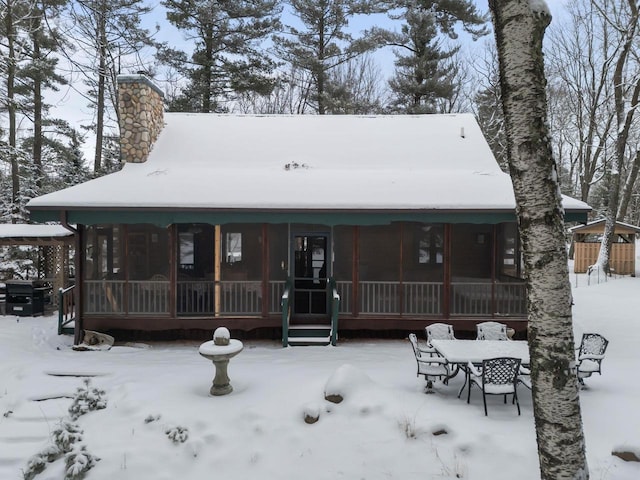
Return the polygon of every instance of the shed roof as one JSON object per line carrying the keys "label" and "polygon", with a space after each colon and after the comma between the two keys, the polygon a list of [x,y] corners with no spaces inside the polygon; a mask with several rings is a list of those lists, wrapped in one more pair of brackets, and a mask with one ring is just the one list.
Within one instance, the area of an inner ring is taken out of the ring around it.
{"label": "shed roof", "polygon": [[[602,218],[590,222],[584,225],[574,226],[568,230],[573,233],[588,234],[592,233],[597,234],[603,233],[606,221],[606,219]],[[636,234],[640,234],[640,227],[617,221],[615,228],[614,233],[619,234],[627,234],[631,233]]]}
{"label": "shed roof", "polygon": [[68,243],[72,242],[73,232],[60,225],[45,225],[23,224],[0,224],[0,244],[3,245],[29,244],[34,245],[41,244]]}
{"label": "shed roof", "polygon": [[[161,223],[172,223],[186,214],[208,213],[214,222],[247,220],[270,214],[272,222],[286,218],[277,214],[299,212],[304,219],[311,212],[324,215],[326,223],[354,222],[343,217],[358,212],[371,220],[374,216],[393,212],[442,214],[494,212],[515,216],[515,202],[510,177],[500,170],[472,114],[385,116],[348,116],[234,115],[166,113],[164,127],[147,161],[139,164],[125,164],[122,171],[34,199],[27,206],[40,219],[56,217],[62,211],[70,212],[69,221],[87,223],[99,213],[128,211],[130,216],[119,216],[124,223],[140,220],[133,212],[146,211],[164,219]],[[564,196],[563,203],[566,210],[586,214],[591,208],[585,203]]]}

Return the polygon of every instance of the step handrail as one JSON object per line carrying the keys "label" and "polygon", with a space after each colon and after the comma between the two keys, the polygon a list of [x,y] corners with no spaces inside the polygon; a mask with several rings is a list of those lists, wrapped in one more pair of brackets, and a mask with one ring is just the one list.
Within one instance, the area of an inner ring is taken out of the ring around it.
{"label": "step handrail", "polygon": [[331,300],[331,345],[336,347],[338,332],[338,316],[340,304],[340,296],[338,292],[335,279],[331,277],[328,282],[329,286],[329,292]]}
{"label": "step handrail", "polygon": [[75,297],[74,293],[75,285],[72,285],[66,288],[60,288],[58,294],[58,335],[61,335],[65,326],[73,322],[75,322],[76,318]]}
{"label": "step handrail", "polygon": [[282,343],[283,347],[288,347],[288,341],[289,327],[291,312],[290,292],[292,286],[290,277],[288,278],[285,284],[284,290],[281,298],[282,316]]}

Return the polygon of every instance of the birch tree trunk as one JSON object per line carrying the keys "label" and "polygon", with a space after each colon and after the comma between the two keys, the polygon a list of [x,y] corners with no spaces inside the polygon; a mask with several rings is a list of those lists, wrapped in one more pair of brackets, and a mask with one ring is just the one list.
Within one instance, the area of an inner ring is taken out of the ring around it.
{"label": "birch tree trunk", "polygon": [[523,253],[528,296],[529,344],[530,348],[533,404],[541,475],[542,480],[570,479],[575,480],[588,479],[588,473],[575,367],[570,288],[564,232],[564,217],[559,190],[557,168],[553,158],[547,121],[546,81],[542,53],[542,43],[545,30],[552,19],[545,4],[542,0],[489,0],[494,26],[500,66],[500,76],[508,149],[509,166],[514,188]]}

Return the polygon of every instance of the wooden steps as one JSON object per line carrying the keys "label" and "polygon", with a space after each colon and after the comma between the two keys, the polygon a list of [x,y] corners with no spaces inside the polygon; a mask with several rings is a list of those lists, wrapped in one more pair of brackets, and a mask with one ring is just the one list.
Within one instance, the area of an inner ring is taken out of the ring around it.
{"label": "wooden steps", "polygon": [[288,332],[288,344],[292,346],[313,345],[329,345],[331,341],[331,324],[290,324]]}

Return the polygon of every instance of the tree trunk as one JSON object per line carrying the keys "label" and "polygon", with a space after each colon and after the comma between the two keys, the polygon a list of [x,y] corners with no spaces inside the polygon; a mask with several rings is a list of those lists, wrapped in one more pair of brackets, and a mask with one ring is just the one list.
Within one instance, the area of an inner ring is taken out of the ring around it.
{"label": "tree trunk", "polygon": [[7,78],[6,82],[7,104],[7,109],[9,124],[9,131],[8,136],[12,183],[11,208],[10,214],[12,223],[16,223],[17,219],[20,184],[19,177],[19,167],[17,149],[17,112],[15,94],[15,86],[16,64],[15,41],[16,34],[13,16],[13,1],[6,2],[5,30],[7,38]]}
{"label": "tree trunk", "polygon": [[607,208],[605,226],[597,262],[598,267],[603,269],[608,275],[610,271],[610,256],[620,200],[620,177],[624,163],[626,147],[633,119],[640,95],[640,82],[636,83],[627,109],[625,73],[628,67],[629,56],[633,54],[632,49],[635,40],[639,15],[638,7],[635,0],[627,0],[630,16],[628,25],[620,25],[619,28],[624,31],[624,40],[620,49],[620,55],[617,60],[613,77],[615,110],[617,125],[617,132],[614,164],[610,172],[609,198]]}
{"label": "tree trunk", "polygon": [[617,217],[618,221],[624,221],[628,210],[632,195],[634,192],[634,186],[638,177],[638,174],[640,170],[640,151],[637,151],[630,171],[625,182],[619,208],[618,207]]}
{"label": "tree trunk", "polygon": [[96,115],[96,137],[94,159],[94,173],[100,172],[102,165],[105,108],[106,82],[107,73],[106,68],[107,43],[106,34],[106,7],[104,3],[101,3],[101,9],[99,17],[97,20],[99,44],[98,53],[98,77]]}
{"label": "tree trunk", "polygon": [[572,301],[564,234],[564,220],[559,191],[557,167],[553,158],[547,120],[546,82],[542,52],[542,43],[545,30],[551,19],[545,3],[528,0],[490,0],[489,5],[492,13],[499,58],[502,95],[508,146],[509,167],[513,183],[521,238],[528,297],[529,341],[533,387],[532,394],[541,476],[543,480],[571,479],[575,480],[588,479],[588,474],[576,376],[571,308]]}
{"label": "tree trunk", "polygon": [[[33,161],[35,169],[36,179],[36,185],[39,192],[42,187],[43,179],[42,149],[43,147],[43,109],[42,86],[42,78],[43,74],[40,72],[36,72],[33,77],[34,87],[34,95],[33,99],[34,103],[33,119],[34,125],[33,152]],[[32,33],[33,49],[33,56],[34,62],[42,61],[40,45],[40,30],[42,27],[41,16],[41,12],[37,12],[36,15],[34,30]]]}

